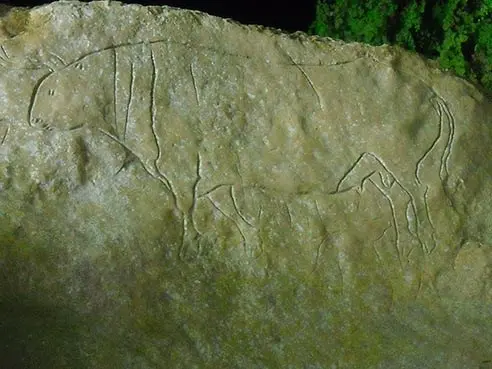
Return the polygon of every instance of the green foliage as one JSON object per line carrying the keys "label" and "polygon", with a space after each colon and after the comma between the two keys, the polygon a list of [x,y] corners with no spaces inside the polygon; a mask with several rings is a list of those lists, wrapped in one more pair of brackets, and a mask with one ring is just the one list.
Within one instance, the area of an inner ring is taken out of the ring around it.
{"label": "green foliage", "polygon": [[476,66],[479,82],[486,86],[492,86],[492,22],[482,25],[477,31],[478,36],[477,39],[477,43],[475,47],[475,57],[474,62]]}
{"label": "green foliage", "polygon": [[471,80],[492,91],[492,0],[454,0],[431,2],[424,0],[318,0],[316,8],[316,18],[309,29],[308,33],[351,41],[363,42],[374,45],[380,45],[384,43],[393,43],[410,50],[418,52],[429,58],[438,60],[443,69],[452,71],[457,75]]}
{"label": "green foliage", "polygon": [[314,21],[309,28],[308,33],[312,35],[318,35],[323,37],[327,37],[330,33],[326,21],[329,17],[329,9],[326,3],[322,1],[318,1],[316,7],[316,17]]}
{"label": "green foliage", "polygon": [[397,45],[398,44],[408,49],[415,51],[416,49],[414,34],[420,30],[421,26],[422,19],[422,15],[425,9],[425,2],[423,2],[419,5],[413,0],[411,4],[403,11],[403,18],[402,16],[403,23],[400,31],[396,36]]}
{"label": "green foliage", "polygon": [[352,0],[335,0],[335,3],[329,4],[323,1],[319,0],[317,4],[315,20],[309,29],[308,33],[343,39],[349,41],[358,41],[373,44],[379,44],[387,41],[386,34],[387,19],[396,11],[397,6],[390,0],[368,0],[364,1]]}

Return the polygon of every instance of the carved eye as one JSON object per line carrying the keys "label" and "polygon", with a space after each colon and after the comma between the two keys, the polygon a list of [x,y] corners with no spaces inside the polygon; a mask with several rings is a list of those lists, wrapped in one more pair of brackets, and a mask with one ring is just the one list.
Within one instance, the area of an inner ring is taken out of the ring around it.
{"label": "carved eye", "polygon": [[49,89],[48,92],[49,97],[50,96],[54,96],[54,94],[55,90],[53,89]]}
{"label": "carved eye", "polygon": [[83,70],[85,69],[82,63],[77,63],[76,65],[75,63],[75,68],[79,70]]}

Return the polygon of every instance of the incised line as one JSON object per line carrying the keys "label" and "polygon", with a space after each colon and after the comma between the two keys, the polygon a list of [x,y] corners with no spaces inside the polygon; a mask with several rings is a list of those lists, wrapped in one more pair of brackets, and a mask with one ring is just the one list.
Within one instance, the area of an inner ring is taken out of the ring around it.
{"label": "incised line", "polygon": [[45,75],[45,76],[41,77],[35,85],[33,89],[33,93],[31,95],[30,102],[28,107],[27,118],[28,125],[32,128],[37,128],[32,125],[31,121],[32,117],[32,111],[37,98],[38,92],[41,87],[42,83],[54,72],[50,72]]}
{"label": "incised line", "polygon": [[324,243],[328,238],[329,237],[329,233],[326,228],[325,224],[323,223],[319,208],[317,201],[316,199],[315,201],[315,205],[320,222],[322,225],[324,235],[317,247],[316,255],[314,263],[314,266],[310,274],[314,273],[316,270],[319,262],[319,258],[321,254],[321,248]]}
{"label": "incised line", "polygon": [[10,59],[10,57],[7,52],[4,46],[2,45],[0,45],[0,50],[1,50],[3,54],[3,58],[1,55],[0,58],[4,60],[6,59]]}
{"label": "incised line", "polygon": [[190,72],[192,77],[192,81],[195,93],[196,101],[198,106],[200,106],[200,101],[198,89],[196,83],[196,79],[194,73],[193,63],[190,63]]}
{"label": "incised line", "polygon": [[315,93],[317,97],[318,103],[322,110],[324,110],[324,107],[322,103],[322,100],[319,93],[315,87],[315,86],[311,79],[308,75],[300,65],[294,61],[290,54],[288,54],[284,49],[280,48],[284,54],[288,56],[288,58],[292,61],[293,65],[297,67],[301,72],[308,82],[311,87]]}
{"label": "incised line", "polygon": [[[78,57],[71,62],[64,65],[59,69],[64,69],[78,62],[87,57],[109,50],[125,47],[129,47],[141,45],[151,45],[159,43],[165,43],[176,44],[188,48],[190,47],[188,43],[184,43],[171,40],[167,39],[159,39],[155,40],[142,40],[144,41],[122,43],[111,45],[95,50],[86,53]],[[250,59],[250,57],[231,53],[223,52],[221,53],[230,56],[237,57],[245,59]],[[209,47],[200,46],[192,45],[195,47],[202,49],[206,49],[220,53],[222,51]],[[52,72],[56,71],[48,66],[48,67]],[[32,68],[35,69],[40,69],[38,68]]]}
{"label": "incised line", "polygon": [[202,236],[201,232],[199,232],[197,227],[195,223],[194,217],[193,215],[196,208],[197,200],[197,190],[198,184],[201,179],[201,159],[200,154],[201,153],[197,152],[197,171],[196,173],[197,177],[192,189],[193,194],[192,199],[192,206],[190,207],[188,215],[191,220],[192,225],[195,231],[201,236]]}
{"label": "incised line", "polygon": [[5,141],[8,134],[10,128],[10,124],[8,124],[4,134],[3,136],[0,144],[3,145]]}
{"label": "incised line", "polygon": [[428,204],[427,197],[428,199],[428,192],[429,186],[426,185],[426,188],[424,192],[424,202],[425,208],[427,215],[427,217],[432,228],[435,230],[435,227],[431,218],[430,214],[430,210]]}
{"label": "incised line", "polygon": [[[407,204],[406,214],[407,224],[407,228],[410,234],[411,234],[415,237],[419,237],[418,236],[416,232],[416,226],[414,230],[413,228],[412,230],[412,225],[414,225],[415,226],[414,222],[415,223],[417,215],[413,212],[413,210],[411,206],[411,202],[409,200]],[[409,214],[409,212],[413,213],[413,215],[411,214]],[[412,217],[414,218],[412,221]]]}
{"label": "incised line", "polygon": [[259,223],[258,232],[258,237],[260,241],[259,248],[260,248],[260,252],[256,258],[255,259],[259,258],[264,252],[264,245],[263,247],[264,242],[262,237],[261,234],[261,222],[262,208],[261,203],[259,207],[258,218],[258,225]]}
{"label": "incised line", "polygon": [[119,144],[125,149],[132,153],[138,160],[142,165],[142,166],[147,173],[152,177],[158,180],[162,183],[163,183],[166,189],[170,192],[173,197],[174,203],[176,208],[179,209],[177,206],[177,200],[172,188],[165,177],[161,178],[161,177],[162,176],[153,174],[145,165],[143,162],[136,153],[132,150],[123,142],[118,138],[106,131],[100,128],[98,128],[99,131],[113,140]]}
{"label": "incised line", "polygon": [[[112,54],[113,62],[113,97],[114,95],[113,102],[114,124],[116,135],[118,137],[120,137],[119,130],[118,131],[117,99],[118,96],[117,91],[117,76],[118,72],[117,57],[116,52],[113,48],[113,56]],[[123,138],[123,142],[125,140],[124,136]]]}
{"label": "incised line", "polygon": [[202,197],[205,196],[218,189],[221,187],[228,186],[226,187],[233,186],[233,184],[229,184],[227,183],[225,184],[220,184],[215,186],[210,189],[199,195],[198,196],[198,197]]}
{"label": "incised line", "polygon": [[289,224],[292,229],[293,225],[291,213],[290,209],[287,203],[288,202],[284,202],[284,204],[287,210],[287,212],[289,219]]}
{"label": "incised line", "polygon": [[445,152],[443,156],[444,166],[446,181],[449,176],[449,158],[451,154],[451,147],[453,140],[454,142],[455,127],[455,123],[454,118],[446,104],[445,101],[440,102],[440,103],[443,107],[442,109],[447,117],[449,124],[449,131],[448,141],[446,145]]}
{"label": "incised line", "polygon": [[395,208],[393,202],[389,196],[371,179],[368,180],[382,193],[382,194],[387,200],[390,206],[391,210],[393,227],[395,231],[395,247],[398,258],[399,263],[401,268],[403,269],[403,267],[400,256],[399,237],[399,233],[398,226],[396,218],[396,213]]}
{"label": "incised line", "polygon": [[377,171],[374,170],[372,171],[367,175],[362,178],[361,183],[361,191],[364,191],[365,190],[364,187],[365,182]]}
{"label": "incised line", "polygon": [[330,192],[330,194],[335,194],[340,192],[339,188],[344,180],[353,170],[363,158],[365,153],[364,153],[359,156],[359,157],[354,163],[342,177],[339,182],[335,190],[335,191]]}
{"label": "incised line", "polygon": [[170,181],[165,174],[161,172],[158,166],[158,161],[160,160],[162,152],[161,149],[160,141],[156,133],[156,121],[155,117],[156,113],[155,111],[156,107],[155,100],[155,91],[156,87],[157,73],[155,59],[152,48],[150,47],[151,58],[152,62],[152,74],[150,94],[150,99],[151,103],[149,109],[151,120],[151,129],[155,142],[158,151],[158,155],[154,161],[154,168],[160,177],[162,177],[166,186],[172,194],[175,204],[176,208],[182,213],[183,213],[181,209],[178,205],[178,199],[171,182]]}
{"label": "incised line", "polygon": [[133,94],[135,86],[135,78],[134,65],[132,61],[130,64],[130,76],[129,97],[126,106],[126,113],[123,132],[123,138],[124,142],[126,139],[126,135],[128,127],[130,107],[131,103],[133,100]]}
{"label": "incised line", "polygon": [[238,205],[237,206],[237,201],[235,197],[234,190],[234,186],[232,185],[230,185],[230,194],[232,199],[233,205],[236,211],[242,220],[251,227],[254,227],[246,218],[240,211]]}
{"label": "incised line", "polygon": [[382,260],[382,259],[375,245],[376,242],[383,238],[387,231],[387,230],[391,228],[391,225],[389,225],[389,226],[385,228],[380,236],[373,241],[373,248],[378,259],[381,264]]}
{"label": "incised line", "polygon": [[232,221],[238,230],[243,240],[243,247],[246,254],[247,254],[246,239],[241,229],[235,220],[230,216],[220,209],[220,208],[208,195],[207,198],[217,210],[221,213],[227,218]]}
{"label": "incised line", "polygon": [[427,246],[424,244],[420,238],[420,221],[418,217],[418,213],[416,204],[416,200],[409,190],[400,182],[392,171],[389,170],[382,160],[372,153],[367,152],[362,154],[363,155],[367,154],[373,157],[389,174],[393,177],[395,181],[403,191],[407,194],[410,199],[412,205],[412,209],[416,216],[416,226],[417,238],[421,246],[427,250]]}
{"label": "incised line", "polygon": [[[378,173],[380,178],[381,183],[387,188],[391,188],[393,185],[395,181],[395,180],[394,176],[390,173],[389,172],[390,176],[383,176],[383,174],[380,170]],[[388,174],[387,172],[386,174]],[[389,177],[391,178],[388,178]]]}
{"label": "incised line", "polygon": [[49,52],[49,54],[55,57],[61,64],[61,65],[66,66],[67,64],[60,56],[52,52]]}
{"label": "incised line", "polygon": [[[422,184],[420,178],[419,171],[420,173],[420,168],[423,162],[430,153],[435,147],[440,138],[442,137],[443,131],[442,112],[439,104],[437,104],[438,108],[436,109],[435,105],[433,104],[432,104],[435,110],[437,110],[438,114],[439,118],[439,132],[438,134],[431,145],[426,151],[419,161],[417,162],[415,175],[417,180],[417,182],[420,186]],[[432,101],[435,98],[431,98]]]}

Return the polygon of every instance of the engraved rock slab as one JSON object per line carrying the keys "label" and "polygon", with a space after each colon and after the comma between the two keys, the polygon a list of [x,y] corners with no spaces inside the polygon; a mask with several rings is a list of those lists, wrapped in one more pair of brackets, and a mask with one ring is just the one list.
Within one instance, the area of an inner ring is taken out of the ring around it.
{"label": "engraved rock slab", "polygon": [[[0,352],[11,365],[28,367],[243,368],[480,368],[490,364],[492,333],[492,101],[475,85],[439,70],[435,63],[393,46],[375,47],[240,24],[194,11],[97,1],[86,3],[64,1],[32,9],[13,9],[2,17],[0,26],[11,31],[0,33],[0,309],[6,317],[4,341],[0,337]],[[37,324],[34,311],[46,317]],[[29,352],[20,360],[18,350]]]}

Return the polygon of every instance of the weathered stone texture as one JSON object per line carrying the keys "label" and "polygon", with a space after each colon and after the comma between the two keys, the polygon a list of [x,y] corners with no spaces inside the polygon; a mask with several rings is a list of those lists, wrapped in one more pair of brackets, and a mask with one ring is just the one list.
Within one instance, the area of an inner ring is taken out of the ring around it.
{"label": "weathered stone texture", "polygon": [[[5,341],[0,343],[6,361],[29,367],[116,368],[485,368],[492,359],[492,149],[492,103],[476,86],[439,70],[434,63],[395,47],[373,47],[243,25],[193,11],[102,2],[63,2],[5,15],[0,26],[0,248],[0,308],[6,315]],[[54,312],[37,324],[35,312]],[[14,325],[21,325],[20,333],[11,333]]]}

